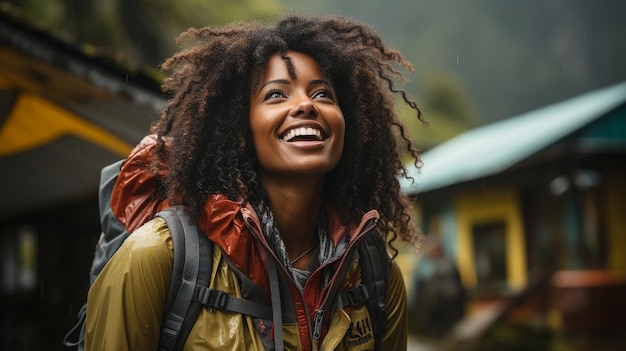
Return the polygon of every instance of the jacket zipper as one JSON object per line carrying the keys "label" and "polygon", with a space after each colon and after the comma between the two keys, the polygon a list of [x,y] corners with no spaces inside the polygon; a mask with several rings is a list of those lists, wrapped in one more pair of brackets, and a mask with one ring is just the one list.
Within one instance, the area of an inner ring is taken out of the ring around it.
{"label": "jacket zipper", "polygon": [[[246,227],[256,236],[275,262],[281,271],[284,277],[291,277],[287,271],[276,255],[267,242],[265,238],[262,233],[260,233],[255,222],[247,212],[246,208],[242,208],[242,215],[244,216],[245,220]],[[303,306],[305,310],[305,314],[307,325],[307,329],[309,332],[309,336],[311,333],[311,322],[309,316],[308,308],[303,294],[300,290],[292,286],[292,290],[296,290],[298,293]],[[289,285],[293,285],[292,279],[287,279]],[[296,313],[296,319],[297,317],[297,311]],[[318,350],[315,347],[314,350]]]}
{"label": "jacket zipper", "polygon": [[[300,298],[305,309],[305,314],[311,342],[312,350],[318,350],[321,336],[322,324],[327,306],[331,294],[327,293],[323,300],[318,306],[315,312],[313,324],[313,328],[311,328],[311,323],[306,302],[303,293],[298,289],[294,289],[298,291]],[[365,223],[358,233],[356,237],[350,242],[348,246],[340,257],[341,261],[338,268],[333,276],[330,280],[330,284],[326,287],[325,291],[330,291],[337,282],[339,273],[341,272],[349,253],[360,240],[367,232],[375,227],[374,215],[368,215],[367,212],[363,219]],[[262,233],[259,233],[256,223],[247,212],[247,209],[241,208],[243,217],[244,215],[246,225],[253,234],[258,237],[265,248],[271,255],[273,259],[277,262],[284,276],[289,277],[288,273],[265,239]],[[334,263],[336,259],[323,266],[318,267],[312,274]],[[303,289],[306,290],[306,283]],[[294,284],[289,280],[289,284]]]}
{"label": "jacket zipper", "polygon": [[[337,284],[338,276],[345,266],[348,255],[357,243],[362,238],[364,234],[375,227],[375,223],[371,217],[365,219],[366,221],[365,225],[361,229],[354,240],[352,240],[341,257],[341,261],[334,275],[330,280],[330,285],[324,290],[328,291],[323,300],[319,305],[315,312],[314,324],[312,337],[313,339],[313,345],[316,345],[315,350],[317,350],[321,336],[322,324],[326,309],[329,308],[329,300],[331,296],[330,290]],[[331,261],[324,266],[330,265],[336,261]],[[319,266],[318,270],[324,268]]]}

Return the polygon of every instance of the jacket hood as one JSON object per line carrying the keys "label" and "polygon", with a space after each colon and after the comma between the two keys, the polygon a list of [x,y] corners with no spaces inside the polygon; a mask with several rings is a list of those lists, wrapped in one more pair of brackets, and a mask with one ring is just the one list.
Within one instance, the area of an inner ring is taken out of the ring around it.
{"label": "jacket hood", "polygon": [[159,169],[156,173],[152,170],[151,165],[157,142],[157,135],[148,135],[135,147],[122,165],[110,199],[111,211],[126,228],[128,232],[132,232],[140,226],[154,217],[156,213],[169,206],[167,200],[155,196],[155,189],[159,189],[159,180],[165,178],[168,170],[167,165],[163,163],[159,165]]}

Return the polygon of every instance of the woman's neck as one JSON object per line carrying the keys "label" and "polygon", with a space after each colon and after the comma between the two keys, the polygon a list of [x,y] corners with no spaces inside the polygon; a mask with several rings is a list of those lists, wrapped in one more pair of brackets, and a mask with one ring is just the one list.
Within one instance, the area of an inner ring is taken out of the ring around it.
{"label": "woman's neck", "polygon": [[293,178],[288,180],[263,177],[262,182],[268,196],[269,204],[274,216],[275,223],[285,244],[289,257],[296,257],[317,244],[317,225],[323,197],[323,182],[316,180],[295,181]]}

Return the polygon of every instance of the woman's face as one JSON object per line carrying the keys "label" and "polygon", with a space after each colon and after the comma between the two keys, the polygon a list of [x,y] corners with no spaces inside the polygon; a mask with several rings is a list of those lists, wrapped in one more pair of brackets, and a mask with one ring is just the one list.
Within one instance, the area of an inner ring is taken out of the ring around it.
{"label": "woman's face", "polygon": [[305,54],[287,51],[295,70],[296,79],[290,77],[286,64],[278,53],[273,55],[269,61],[257,91],[252,92],[250,102],[250,124],[257,155],[264,175],[324,175],[334,168],[339,162],[343,150],[345,123],[343,115],[330,82],[323,77],[319,66],[315,60]]}

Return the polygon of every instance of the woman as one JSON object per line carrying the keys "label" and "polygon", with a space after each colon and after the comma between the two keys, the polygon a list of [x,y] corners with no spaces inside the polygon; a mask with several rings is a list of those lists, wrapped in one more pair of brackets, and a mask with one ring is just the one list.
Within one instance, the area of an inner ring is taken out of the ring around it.
{"label": "woman", "polygon": [[[386,304],[386,329],[381,340],[373,340],[367,308],[338,306],[338,293],[359,282],[361,271],[354,254],[367,232],[375,231],[392,245],[396,238],[414,244],[419,236],[411,225],[397,177],[405,172],[398,154],[397,131],[417,164],[419,159],[394,110],[393,91],[420,114],[415,104],[393,86],[392,77],[398,74],[391,64],[412,68],[397,51],[387,48],[371,29],[345,18],[286,17],[275,26],[256,24],[233,24],[218,28],[190,29],[179,38],[190,45],[164,62],[163,69],[171,73],[162,86],[169,100],[152,133],[134,151],[123,166],[111,200],[114,213],[133,232],[93,284],[88,297],[86,349],[156,350],[163,305],[172,267],[172,239],[164,220],[152,218],[155,212],[171,205],[181,205],[215,245],[211,286],[241,297],[242,281],[251,282],[272,301],[269,273],[276,266],[280,280],[282,323],[264,324],[244,314],[205,309],[201,312],[184,346],[188,350],[256,350],[273,349],[298,350],[369,350],[380,341],[384,350],[406,350],[407,329],[406,293],[398,266],[390,264]],[[163,191],[161,199],[152,194],[157,187]]]}

